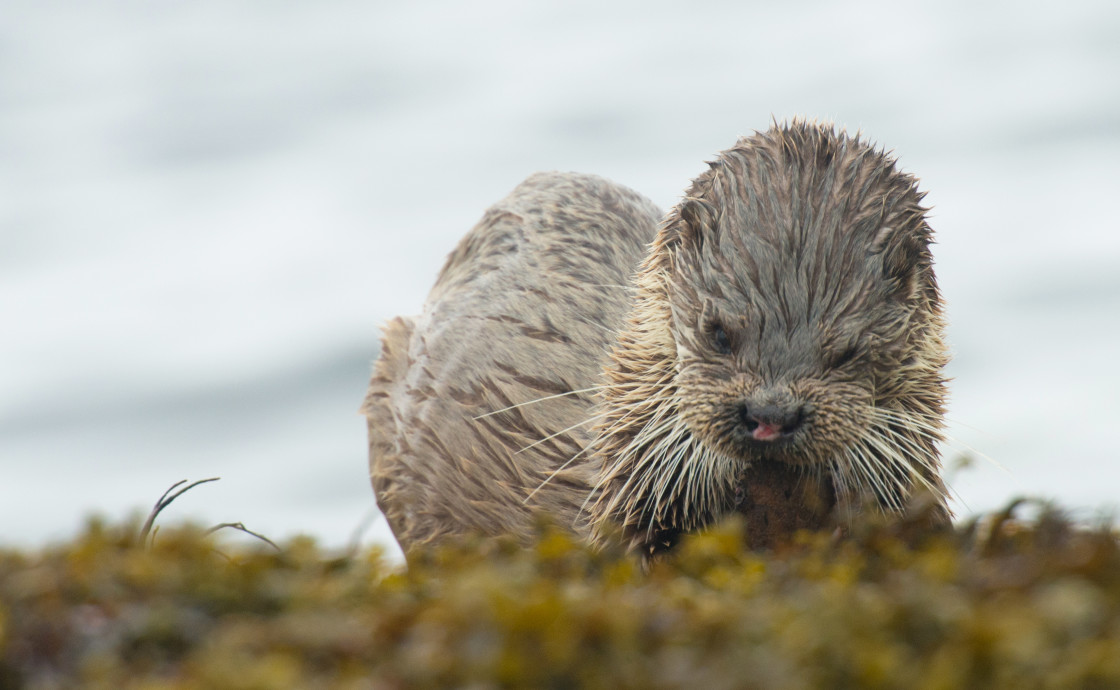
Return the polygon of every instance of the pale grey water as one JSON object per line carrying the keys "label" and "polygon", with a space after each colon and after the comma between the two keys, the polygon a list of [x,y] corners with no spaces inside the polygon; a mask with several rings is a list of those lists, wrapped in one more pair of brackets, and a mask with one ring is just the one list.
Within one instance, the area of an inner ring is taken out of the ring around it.
{"label": "pale grey water", "polygon": [[[6,2],[0,13],[0,543],[38,543],[72,534],[91,511],[116,517],[143,510],[175,479],[224,478],[179,500],[166,517],[242,522],[277,539],[301,531],[341,545],[374,505],[367,480],[364,421],[356,414],[383,319],[417,311],[445,255],[485,208],[534,170],[592,171],[632,186],[667,208],[712,155],[749,131],[798,114],[834,120],[891,148],[931,193],[938,268],[953,325],[953,437],[995,459],[954,476],[961,514],[992,508],[1022,493],[1055,498],[1084,517],[1118,506],[1120,239],[1114,214],[1120,154],[1120,5],[1113,2],[1020,3],[762,2],[537,2]],[[365,539],[385,540],[383,523]]]}

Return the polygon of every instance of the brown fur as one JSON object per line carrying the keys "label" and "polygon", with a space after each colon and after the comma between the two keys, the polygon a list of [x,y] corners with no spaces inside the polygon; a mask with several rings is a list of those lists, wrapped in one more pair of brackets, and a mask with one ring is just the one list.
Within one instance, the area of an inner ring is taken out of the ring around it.
{"label": "brown fur", "polygon": [[[796,121],[741,140],[714,160],[655,232],[657,209],[632,191],[589,176],[535,175],[487,213],[450,257],[419,319],[391,321],[363,410],[369,416],[371,473],[379,504],[404,549],[459,531],[529,535],[534,512],[540,511],[596,539],[618,524],[635,550],[651,555],[727,513],[743,513],[753,545],[770,545],[797,528],[822,526],[838,506],[850,511],[871,499],[885,512],[901,513],[918,487],[933,493],[936,521],[949,519],[937,459],[944,400],[942,316],[929,248],[931,236],[914,178],[897,170],[891,156],[830,127]],[[752,437],[752,423],[772,419],[782,438],[764,442]],[[654,243],[639,265],[644,243]]]}

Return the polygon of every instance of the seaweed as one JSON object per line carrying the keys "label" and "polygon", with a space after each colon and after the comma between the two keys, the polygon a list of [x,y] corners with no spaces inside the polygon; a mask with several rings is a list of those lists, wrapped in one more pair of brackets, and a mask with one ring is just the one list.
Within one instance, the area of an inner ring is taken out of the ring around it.
{"label": "seaweed", "polygon": [[1111,525],[1078,525],[1053,506],[1038,503],[1031,518],[1016,517],[1030,503],[1016,502],[1007,509],[956,528],[930,532],[903,521],[861,520],[841,532],[805,532],[769,550],[750,550],[742,519],[732,519],[703,534],[685,537],[675,551],[648,566],[620,550],[595,550],[544,524],[530,546],[503,539],[465,538],[410,555],[408,570],[372,547],[333,554],[304,536],[278,544],[227,542],[220,532],[184,523],[162,528],[158,539],[140,538],[137,524],[92,520],[69,542],[32,551],[0,550],[0,688],[584,688],[1120,688],[1120,544]]}

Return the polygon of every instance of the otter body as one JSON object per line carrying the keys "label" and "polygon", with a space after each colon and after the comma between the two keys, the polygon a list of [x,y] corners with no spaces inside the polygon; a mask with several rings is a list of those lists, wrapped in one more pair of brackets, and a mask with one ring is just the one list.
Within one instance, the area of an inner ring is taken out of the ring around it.
{"label": "otter body", "polygon": [[[916,182],[880,150],[830,127],[797,121],[741,140],[714,160],[654,232],[656,209],[634,193],[594,178],[533,177],[491,211],[452,254],[418,322],[394,321],[388,328],[365,407],[370,423],[371,472],[379,503],[404,549],[454,531],[528,534],[535,509],[598,540],[618,525],[633,549],[648,555],[672,546],[678,536],[734,511],[744,515],[753,544],[767,544],[800,527],[821,527],[837,509],[873,504],[886,513],[902,513],[917,489],[934,497],[934,521],[949,520],[938,455],[945,393],[943,322],[929,248],[931,233]],[[508,237],[544,237],[511,250]],[[553,209],[543,215],[524,212],[533,206]]]}
{"label": "otter body", "polygon": [[563,524],[575,524],[595,477],[579,456],[591,439],[587,423],[594,387],[630,306],[629,282],[654,235],[662,211],[637,193],[596,176],[539,172],[490,209],[450,255],[418,318],[396,318],[388,324],[363,409],[368,418],[371,477],[378,503],[403,549],[460,532],[529,534],[533,512],[544,512]]}

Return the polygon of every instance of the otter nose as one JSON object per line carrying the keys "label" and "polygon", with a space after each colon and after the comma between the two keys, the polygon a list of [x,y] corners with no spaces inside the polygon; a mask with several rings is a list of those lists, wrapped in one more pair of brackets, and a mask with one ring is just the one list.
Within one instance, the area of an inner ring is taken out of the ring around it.
{"label": "otter nose", "polygon": [[772,404],[756,406],[750,406],[746,403],[741,403],[739,409],[741,422],[751,438],[757,441],[775,441],[793,434],[802,424],[804,420],[804,408],[800,405],[778,405]]}

